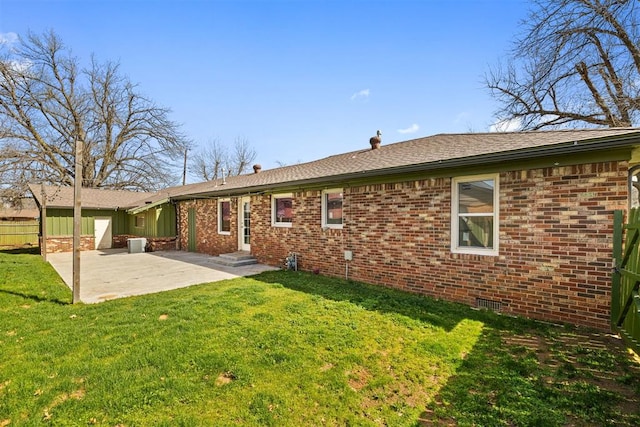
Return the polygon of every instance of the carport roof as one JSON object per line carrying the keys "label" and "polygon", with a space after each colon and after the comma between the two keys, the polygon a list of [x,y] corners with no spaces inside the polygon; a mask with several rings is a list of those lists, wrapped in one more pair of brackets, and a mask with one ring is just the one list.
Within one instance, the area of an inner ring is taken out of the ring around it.
{"label": "carport roof", "polygon": [[[104,189],[82,188],[81,195],[81,204],[83,209],[88,209],[125,210],[139,205],[145,199],[149,197],[152,193],[137,192],[121,190],[110,190]],[[46,206],[49,208],[73,208],[74,204],[74,188],[67,186],[57,186],[45,185],[44,189],[46,196]],[[29,184],[29,188],[40,207],[43,203],[42,186],[38,184]]]}

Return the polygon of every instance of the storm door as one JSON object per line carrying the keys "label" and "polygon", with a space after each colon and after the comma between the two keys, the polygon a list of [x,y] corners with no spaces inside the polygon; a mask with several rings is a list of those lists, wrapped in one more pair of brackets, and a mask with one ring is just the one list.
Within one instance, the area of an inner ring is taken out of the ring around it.
{"label": "storm door", "polygon": [[244,251],[250,252],[251,229],[250,222],[250,197],[240,197],[239,215],[240,217],[238,222],[240,227],[239,234],[240,241],[239,248]]}

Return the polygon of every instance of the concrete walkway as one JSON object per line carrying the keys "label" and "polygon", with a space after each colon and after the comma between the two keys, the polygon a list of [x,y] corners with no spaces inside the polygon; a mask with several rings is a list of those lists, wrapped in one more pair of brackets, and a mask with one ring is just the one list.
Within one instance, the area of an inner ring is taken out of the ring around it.
{"label": "concrete walkway", "polygon": [[[87,303],[94,303],[117,298],[158,292],[185,287],[192,285],[257,274],[264,271],[277,270],[277,268],[259,264],[237,267],[226,267],[212,263],[209,255],[180,251],[166,251],[129,254],[126,249],[107,249],[109,250],[85,251],[81,252],[80,270],[80,301]],[[72,288],[73,278],[73,253],[55,253],[47,255],[47,259],[69,287]]]}

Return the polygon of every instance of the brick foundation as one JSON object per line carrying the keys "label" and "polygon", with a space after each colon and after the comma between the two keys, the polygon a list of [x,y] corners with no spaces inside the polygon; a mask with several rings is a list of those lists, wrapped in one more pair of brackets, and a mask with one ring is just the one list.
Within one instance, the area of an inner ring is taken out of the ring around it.
{"label": "brick foundation", "polygon": [[112,238],[112,247],[115,248],[127,248],[127,240],[130,238],[136,237],[137,236],[129,235],[114,235]]}
{"label": "brick foundation", "polygon": [[218,223],[217,200],[213,199],[207,199],[183,202],[179,204],[178,218],[180,231],[179,236],[180,243],[178,245],[180,249],[186,250],[189,246],[188,227],[188,209],[193,208],[196,210],[196,252],[217,256],[221,254],[234,252],[238,250],[238,198],[231,198],[231,222],[229,234],[222,234],[218,233]]}
{"label": "brick foundation", "polygon": [[[172,237],[146,237],[147,243],[146,251],[156,251],[177,250],[177,235]],[[128,239],[133,238],[137,238],[141,236],[129,235],[117,235],[113,237],[113,248],[128,248]]]}
{"label": "brick foundation", "polygon": [[[566,322],[605,330],[609,329],[612,246],[613,210],[627,208],[627,163],[615,161],[580,165],[506,172],[500,173],[500,237],[499,256],[484,256],[452,253],[450,249],[451,217],[451,178],[436,178],[344,188],[343,212],[345,220],[343,229],[321,229],[321,192],[317,190],[295,192],[293,201],[294,221],[291,228],[271,227],[271,200],[269,195],[251,196],[251,252],[262,263],[280,267],[289,250],[299,253],[299,268],[306,271],[318,270],[324,275],[345,277],[344,250],[353,251],[353,261],[349,262],[349,278],[475,306],[478,299],[499,303],[503,312],[553,322]],[[187,249],[187,208],[196,208],[196,251],[214,255],[237,250],[237,201],[232,199],[232,230],[230,235],[217,235],[216,200],[181,202],[179,212],[181,248]]]}
{"label": "brick foundation", "polygon": [[[56,236],[47,238],[47,253],[70,252],[73,250],[73,236]],[[157,237],[147,238],[147,251],[152,251],[177,250],[177,236],[172,237]],[[130,238],[135,238],[140,236],[128,235],[115,235],[112,239],[112,248],[127,248],[127,240]],[[95,250],[95,236],[83,235],[81,238],[81,251],[91,250]]]}
{"label": "brick foundation", "polygon": [[171,237],[159,238],[155,237],[153,238],[147,238],[147,245],[146,250],[147,252],[162,251],[177,250],[177,237]]}
{"label": "brick foundation", "polygon": [[[48,253],[69,252],[73,252],[73,236],[56,236],[54,237],[48,237],[46,247]],[[82,235],[80,239],[80,251],[95,250],[95,237],[90,235]],[[40,241],[41,251],[43,246]]]}

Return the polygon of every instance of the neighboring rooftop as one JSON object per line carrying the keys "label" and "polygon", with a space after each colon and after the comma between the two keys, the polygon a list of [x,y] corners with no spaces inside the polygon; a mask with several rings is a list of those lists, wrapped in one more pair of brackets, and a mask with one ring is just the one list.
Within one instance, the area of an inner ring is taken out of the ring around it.
{"label": "neighboring rooftop", "polygon": [[37,208],[35,201],[31,198],[27,198],[25,197],[20,200],[17,206],[12,206],[8,204],[0,204],[0,220],[5,219],[35,219],[39,217],[39,211]]}

